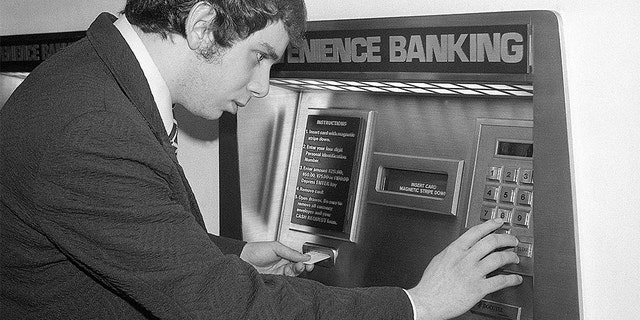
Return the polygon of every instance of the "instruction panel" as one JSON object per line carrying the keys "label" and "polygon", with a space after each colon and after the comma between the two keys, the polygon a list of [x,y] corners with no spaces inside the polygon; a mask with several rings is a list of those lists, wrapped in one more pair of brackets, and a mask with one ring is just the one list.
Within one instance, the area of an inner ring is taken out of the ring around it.
{"label": "instruction panel", "polygon": [[361,119],[356,117],[350,117],[319,115],[308,115],[297,180],[291,223],[329,230],[340,231],[344,230],[350,195],[349,191],[352,184],[352,177],[356,151],[358,144],[360,124]]}

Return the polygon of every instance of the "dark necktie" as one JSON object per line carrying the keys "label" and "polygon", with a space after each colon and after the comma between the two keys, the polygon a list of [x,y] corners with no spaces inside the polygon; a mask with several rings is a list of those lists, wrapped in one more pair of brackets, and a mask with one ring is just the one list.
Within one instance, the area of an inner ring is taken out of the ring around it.
{"label": "dark necktie", "polygon": [[171,144],[174,148],[177,155],[178,141],[178,129],[176,120],[174,118],[172,129],[169,135],[169,139],[171,143]]}

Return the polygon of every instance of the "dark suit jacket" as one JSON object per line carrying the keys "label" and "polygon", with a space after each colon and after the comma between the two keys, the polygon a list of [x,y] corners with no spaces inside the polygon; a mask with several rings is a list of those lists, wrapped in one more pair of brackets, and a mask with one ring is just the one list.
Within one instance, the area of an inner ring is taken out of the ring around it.
{"label": "dark suit jacket", "polygon": [[250,319],[311,318],[342,319],[407,318],[411,313],[410,303],[400,288],[347,289],[327,287],[309,280],[280,276],[262,275],[238,257],[244,243],[208,236],[193,195],[171,147],[146,80],[133,54],[112,23],[113,17],[104,13],[91,25],[86,37],[45,62],[26,79],[0,111],[0,195],[1,231],[0,318],[127,319],[147,317],[169,319],[205,318]]}

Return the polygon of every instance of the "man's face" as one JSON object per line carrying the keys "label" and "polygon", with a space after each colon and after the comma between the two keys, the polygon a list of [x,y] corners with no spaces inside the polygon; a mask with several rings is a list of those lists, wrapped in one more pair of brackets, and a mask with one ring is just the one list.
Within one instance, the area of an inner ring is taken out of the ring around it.
{"label": "man's face", "polygon": [[247,104],[252,97],[263,97],[267,95],[269,90],[269,74],[271,66],[283,55],[288,43],[289,39],[283,23],[279,21],[268,26],[245,39],[235,42],[231,48],[224,49],[213,61],[206,61],[201,58],[195,59],[191,62],[192,67],[187,78],[181,84],[180,103],[190,112],[207,119],[218,119],[224,111],[236,113],[238,108]]}

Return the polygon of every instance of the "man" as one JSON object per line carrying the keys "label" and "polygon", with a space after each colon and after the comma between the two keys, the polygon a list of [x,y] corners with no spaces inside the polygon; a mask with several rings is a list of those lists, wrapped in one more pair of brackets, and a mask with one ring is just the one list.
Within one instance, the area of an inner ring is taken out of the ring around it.
{"label": "man", "polygon": [[129,0],[120,19],[107,14],[100,15],[87,31],[87,37],[44,63],[21,84],[0,112],[0,202],[2,250],[0,254],[0,318],[94,318],[117,319],[153,318],[294,319],[314,318],[335,319],[441,319],[462,314],[487,293],[522,282],[518,275],[502,275],[486,278],[487,274],[505,264],[518,262],[515,253],[495,249],[517,245],[517,239],[508,235],[487,235],[501,226],[502,221],[490,221],[468,231],[434,259],[417,286],[408,290],[393,287],[348,289],[327,287],[312,281],[285,276],[312,270],[301,263],[310,258],[274,242],[246,243],[208,235],[194,197],[176,158],[170,135],[174,131],[170,105],[177,103],[202,118],[217,119],[224,111],[234,113],[254,96],[261,97],[268,93],[269,68],[281,57],[289,41],[297,41],[303,33],[306,16],[303,0],[227,1]]}

